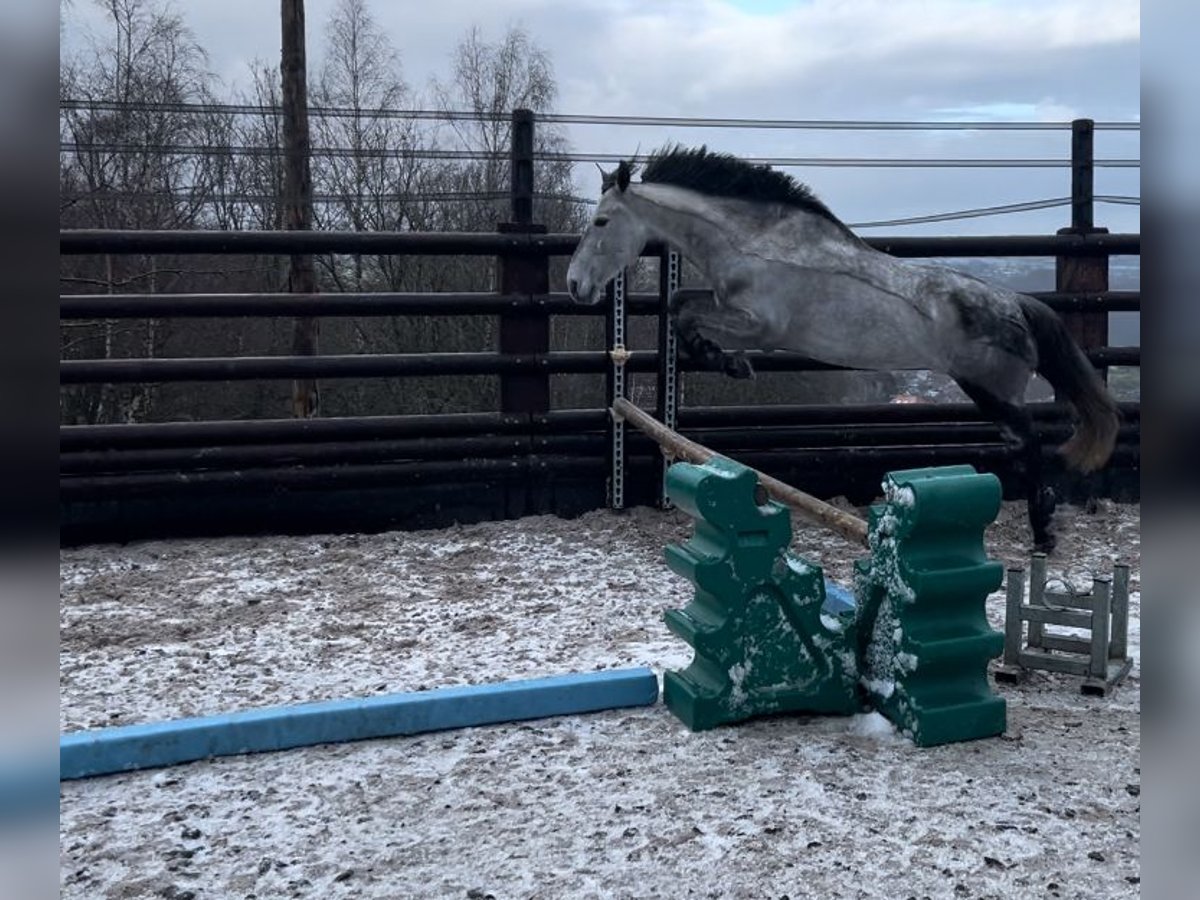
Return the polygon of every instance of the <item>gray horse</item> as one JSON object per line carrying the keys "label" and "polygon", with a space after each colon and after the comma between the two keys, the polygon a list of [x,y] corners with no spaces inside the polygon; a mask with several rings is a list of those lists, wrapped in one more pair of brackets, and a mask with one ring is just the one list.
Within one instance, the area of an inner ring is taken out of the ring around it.
{"label": "gray horse", "polygon": [[1080,472],[1094,471],[1109,461],[1120,422],[1115,401],[1056,313],[1040,301],[947,268],[911,263],[872,249],[848,229],[808,188],[783,173],[724,154],[674,147],[651,156],[638,183],[632,182],[633,167],[626,161],[602,178],[602,199],[568,267],[568,290],[577,303],[599,303],[608,281],[638,258],[649,239],[666,241],[701,268],[713,291],[679,290],[671,298],[670,309],[682,348],[709,367],[743,379],[754,373],[742,350],[791,350],[823,362],[860,369],[937,371],[950,375],[1017,451],[1026,484],[1029,518],[1036,547],[1048,551],[1055,545],[1050,525],[1056,498],[1043,481],[1040,443],[1023,397],[1033,372],[1041,373],[1070,403],[1078,416],[1074,433],[1059,451],[1069,466]]}

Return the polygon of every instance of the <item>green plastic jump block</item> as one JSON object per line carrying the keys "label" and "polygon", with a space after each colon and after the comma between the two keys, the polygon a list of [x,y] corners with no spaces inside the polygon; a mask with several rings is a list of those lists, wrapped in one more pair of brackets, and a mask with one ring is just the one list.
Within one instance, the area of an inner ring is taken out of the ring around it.
{"label": "green plastic jump block", "polygon": [[753,471],[719,457],[702,466],[680,463],[668,470],[667,487],[672,501],[695,518],[695,532],[686,543],[665,548],[669,567],[695,584],[694,599],[682,610],[667,610],[664,618],[671,631],[696,649],[695,658],[687,670],[664,674],[663,699],[668,708],[692,730],[702,730],[764,714],[791,712],[852,713],[858,708],[852,662],[852,617],[823,611],[826,601],[823,571],[787,553],[791,532],[788,509],[761,496]]}
{"label": "green plastic jump block", "polygon": [[999,510],[1002,492],[998,479],[966,465],[892,472],[884,480],[885,503],[872,507],[869,524],[870,558],[856,562],[859,627],[860,684],[867,692],[869,702],[921,747],[1003,734],[1006,726],[1006,702],[992,691],[987,678],[987,662],[1003,652],[1003,634],[989,627],[985,612],[986,595],[1000,587],[1003,574],[1001,563],[986,558],[982,535]]}

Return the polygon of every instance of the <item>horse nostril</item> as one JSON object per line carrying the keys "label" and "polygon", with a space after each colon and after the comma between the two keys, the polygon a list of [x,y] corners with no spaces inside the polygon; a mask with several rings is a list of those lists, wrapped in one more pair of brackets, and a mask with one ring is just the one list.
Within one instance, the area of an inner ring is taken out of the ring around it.
{"label": "horse nostril", "polygon": [[568,280],[568,293],[573,298],[578,298],[578,280],[573,278]]}

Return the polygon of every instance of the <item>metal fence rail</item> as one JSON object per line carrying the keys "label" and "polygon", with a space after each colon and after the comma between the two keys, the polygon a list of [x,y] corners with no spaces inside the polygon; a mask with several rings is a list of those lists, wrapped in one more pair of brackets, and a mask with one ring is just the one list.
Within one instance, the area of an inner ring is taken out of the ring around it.
{"label": "metal fence rail", "polygon": [[[62,295],[59,301],[59,316],[64,321],[103,319],[242,317],[323,316],[332,317],[497,315],[517,311],[534,311],[547,315],[604,316],[604,307],[579,305],[562,292],[543,294],[451,293],[347,292],[304,295],[259,293],[103,294]],[[1058,312],[1093,312],[1140,311],[1142,294],[1138,291],[1109,291],[1096,293],[1031,292]],[[662,306],[658,294],[632,293],[626,296],[629,315],[658,315]]]}
{"label": "metal fence rail", "polygon": [[[409,462],[452,458],[489,459],[527,455],[589,456],[603,458],[608,441],[602,429],[571,434],[434,437],[394,439],[191,446],[170,448],[85,450],[61,453],[60,472],[65,475],[159,471],[196,471],[323,464],[348,466],[371,462]],[[971,423],[951,423],[936,425],[866,425],[763,428],[748,431],[727,428],[689,431],[689,438],[720,452],[845,448],[1001,445],[1001,438],[996,426]],[[1042,441],[1055,446],[1070,437],[1071,425],[1054,421],[1036,429]],[[643,435],[626,435],[629,453],[649,454],[655,449]],[[1122,425],[1118,438],[1126,445],[1137,440],[1138,424]]]}
{"label": "metal fence rail", "polygon": [[[610,364],[610,354],[604,351],[554,351],[546,354],[524,355],[479,352],[295,356],[72,360],[60,362],[60,384],[185,382],[308,378],[342,378],[501,375],[515,373],[575,374],[604,373]],[[759,372],[854,371],[841,366],[825,363],[794,353],[752,351],[745,354]],[[1087,351],[1088,358],[1098,367],[1140,365],[1140,347],[1107,347]],[[634,372],[656,372],[659,366],[658,351],[629,351],[625,369]],[[703,364],[685,359],[678,364],[683,371],[705,371]]]}
{"label": "metal fence rail", "polygon": [[[618,322],[613,303],[587,308],[550,289],[550,260],[573,253],[579,235],[547,233],[532,221],[533,115],[514,112],[512,220],[487,233],[64,230],[59,234],[62,255],[383,255],[488,257],[496,262],[495,292],[294,293],[66,294],[60,298],[60,319],[72,323],[144,319],[493,316],[499,321],[496,352],[311,355],[252,357],[63,359],[59,378],[62,386],[242,380],[482,376],[500,379],[500,404],[495,411],[460,414],[64,426],[60,430],[60,476],[64,542],[224,532],[432,527],[454,519],[584,511],[619,497],[623,505],[661,500],[662,457],[651,441],[612,429],[606,409],[552,410],[549,378],[557,374],[605,373],[610,395],[628,373],[657,373],[656,411],[677,430],[813,493],[871,496],[885,470],[968,461],[1012,477],[1014,459],[995,428],[970,404],[688,407],[682,401],[680,373],[699,371],[692,361],[677,358],[666,302],[680,272],[677,254],[654,242],[643,253],[661,261],[658,293],[622,293]],[[1034,293],[1059,312],[1095,367],[1140,366],[1140,347],[1109,347],[1108,314],[1142,309],[1141,291],[1109,291],[1109,257],[1140,254],[1140,234],[1110,234],[1092,222],[1092,123],[1082,120],[1072,126],[1072,226],[1052,235],[864,238],[875,249],[909,258],[1054,257],[1056,290]],[[1136,491],[1140,454],[1140,403],[1125,404],[1113,463],[1087,484],[1090,492]],[[551,317],[603,315],[609,340],[603,349],[563,351],[550,346]],[[1049,458],[1071,429],[1067,407],[1059,402],[1030,405]],[[845,371],[792,353],[750,353],[752,364],[761,372]],[[624,345],[625,316],[657,316],[657,350],[629,350]]]}
{"label": "metal fence rail", "polygon": [[[63,426],[60,430],[60,449],[63,454],[90,450],[211,446],[246,444],[291,444],[329,441],[369,441],[422,437],[569,434],[605,429],[608,413],[598,410],[556,410],[543,415],[472,413],[430,415],[345,417],[321,419],[279,419]],[[686,430],[731,428],[749,433],[770,428],[821,428],[874,429],[908,426],[923,430],[938,424],[987,425],[976,406],[967,403],[927,404],[782,405],[689,407],[680,412],[679,423]],[[1060,403],[1034,403],[1028,409],[1038,423],[1067,422],[1069,409]],[[1140,403],[1120,403],[1122,421],[1132,425],[1140,422]]]}
{"label": "metal fence rail", "polygon": [[[60,253],[67,255],[100,254],[242,255],[297,254],[434,255],[571,255],[579,240],[578,234],[520,233],[424,233],[404,232],[164,231],[80,229],[60,231]],[[1086,255],[1140,255],[1140,234],[1119,233],[1043,235],[922,237],[868,237],[862,239],[874,248],[898,257],[1056,257]],[[666,250],[660,242],[652,242],[645,247],[645,256],[659,256]]]}

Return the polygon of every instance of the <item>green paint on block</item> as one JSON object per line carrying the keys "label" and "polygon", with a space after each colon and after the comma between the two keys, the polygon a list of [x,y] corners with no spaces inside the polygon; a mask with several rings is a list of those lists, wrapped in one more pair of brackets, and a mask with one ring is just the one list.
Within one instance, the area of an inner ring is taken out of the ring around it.
{"label": "green paint on block", "polygon": [[679,462],[668,471],[667,486],[672,501],[695,518],[695,531],[689,542],[665,549],[669,567],[695,584],[695,596],[686,608],[665,613],[667,626],[696,650],[694,661],[685,671],[664,674],[664,704],[694,731],[761,715],[786,712],[852,713],[858,709],[853,664],[852,616],[822,615],[825,594],[823,572],[786,552],[792,535],[788,509],[760,495],[754,472],[721,457],[702,466]]}

